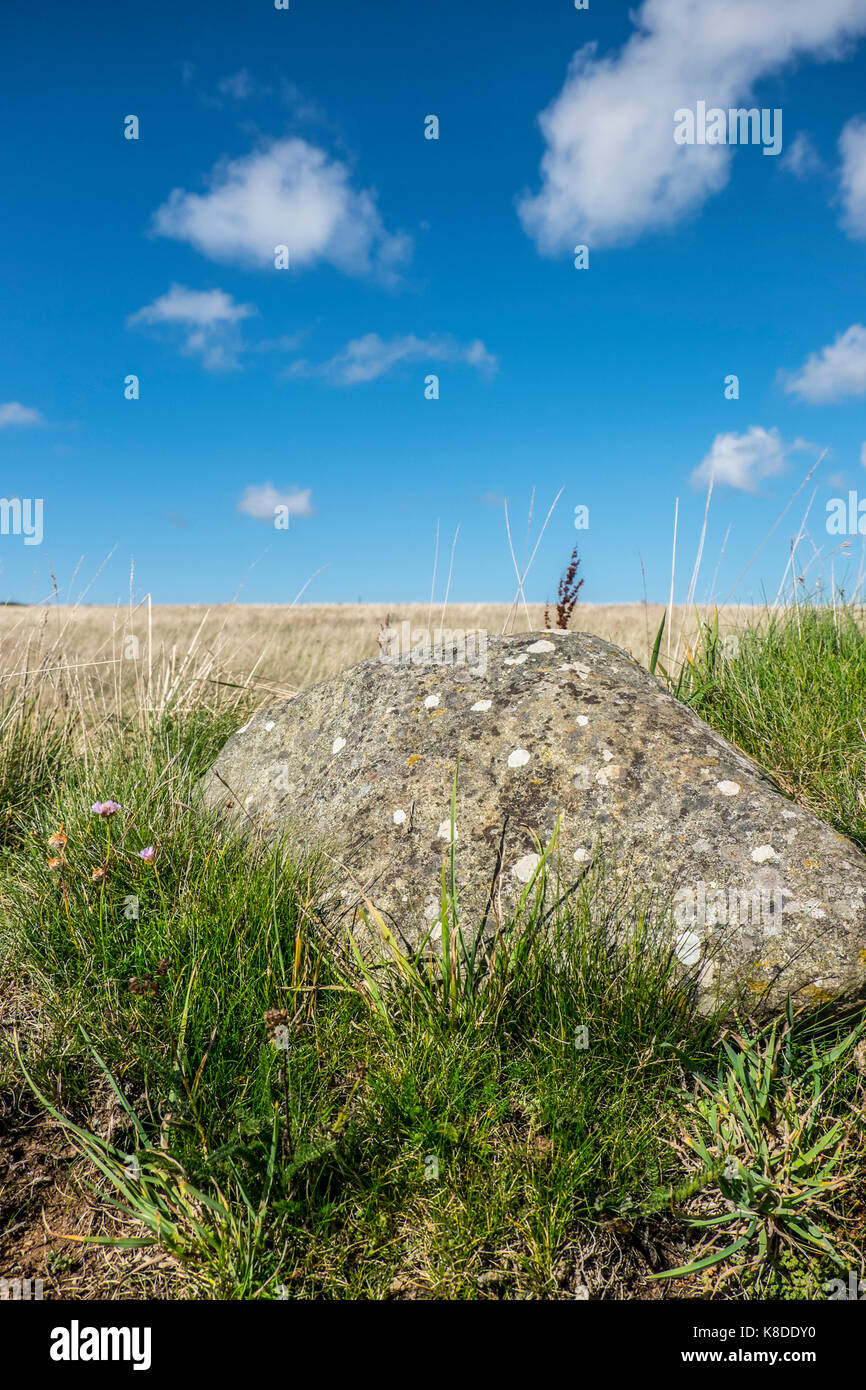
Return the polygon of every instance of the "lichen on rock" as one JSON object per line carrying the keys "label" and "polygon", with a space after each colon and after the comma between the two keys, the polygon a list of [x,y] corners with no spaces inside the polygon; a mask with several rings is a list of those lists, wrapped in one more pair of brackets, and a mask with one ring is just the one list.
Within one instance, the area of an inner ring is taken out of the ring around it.
{"label": "lichen on rock", "polygon": [[[556,832],[555,849],[546,862],[548,890],[566,899],[593,864],[604,860],[616,894],[651,895],[672,950],[705,1009],[745,993],[753,1012],[775,1012],[790,994],[796,1003],[852,1002],[866,995],[866,856],[852,843],[785,796],[753,762],[712,729],[624,651],[588,634],[557,631],[488,639],[481,659],[399,664],[370,660],[261,713],[228,741],[203,782],[210,805],[224,806],[229,788],[234,810],[268,833],[290,827],[305,847],[326,851],[335,872],[334,911],[357,926],[363,907],[372,903],[398,937],[412,947],[426,938],[438,914],[443,862],[454,860],[462,931],[490,930],[510,916],[535,880],[543,852]],[[456,813],[452,827],[451,797],[457,766]]]}

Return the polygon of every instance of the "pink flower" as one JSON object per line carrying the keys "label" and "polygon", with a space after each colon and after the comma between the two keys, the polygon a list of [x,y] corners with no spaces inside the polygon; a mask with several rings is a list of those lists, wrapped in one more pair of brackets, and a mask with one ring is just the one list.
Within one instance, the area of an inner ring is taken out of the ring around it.
{"label": "pink flower", "polygon": [[94,803],[91,809],[93,813],[106,819],[122,809],[118,803],[112,800],[104,802],[98,802]]}
{"label": "pink flower", "polygon": [[156,850],[154,846],[148,846],[138,852],[138,856],[147,863],[151,863],[155,860],[156,854]]}

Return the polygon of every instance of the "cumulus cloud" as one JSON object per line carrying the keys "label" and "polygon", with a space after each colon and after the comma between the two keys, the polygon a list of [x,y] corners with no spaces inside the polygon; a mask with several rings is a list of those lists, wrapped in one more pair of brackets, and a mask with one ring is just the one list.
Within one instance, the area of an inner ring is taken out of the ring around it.
{"label": "cumulus cloud", "polygon": [[273,268],[276,245],[288,246],[291,266],[304,267],[327,261],[345,273],[359,275],[373,273],[392,281],[412,250],[408,236],[386,232],[372,191],[353,189],[347,167],[304,139],[295,137],[273,142],[245,157],[217,164],[209,176],[209,192],[201,194],[175,189],[153,217],[155,233],[188,243],[213,260],[260,268]]}
{"label": "cumulus cloud", "polygon": [[36,426],[45,422],[39,411],[25,406],[15,400],[5,403],[0,403],[0,428],[15,427],[25,427]]}
{"label": "cumulus cloud", "polygon": [[855,238],[866,238],[866,117],[856,117],[845,125],[840,136],[839,145],[842,162],[840,182],[840,193],[843,210],[842,225],[849,235]]}
{"label": "cumulus cloud", "polygon": [[732,151],[728,146],[677,145],[673,138],[675,110],[695,107],[698,100],[726,109],[743,105],[759,81],[804,54],[821,59],[840,58],[848,41],[866,32],[866,0],[729,0],[646,0],[633,17],[635,32],[617,53],[601,56],[594,42],[582,47],[572,59],[562,91],[539,118],[546,145],[541,165],[541,191],[522,200],[518,209],[524,226],[543,252],[554,255],[581,241],[595,246],[633,241],[645,231],[670,227],[727,185]]}
{"label": "cumulus cloud", "polygon": [[288,517],[293,515],[303,517],[312,515],[314,510],[311,500],[311,489],[278,490],[272,483],[248,486],[238,501],[236,510],[262,522],[273,523],[277,507],[285,507]]}
{"label": "cumulus cloud", "polygon": [[836,338],[832,344],[809,356],[801,368],[794,372],[780,371],[779,379],[787,393],[796,395],[810,404],[823,404],[866,394],[866,326],[854,324]]}
{"label": "cumulus cloud", "polygon": [[385,341],[377,333],[370,333],[349,342],[345,349],[327,362],[315,365],[303,359],[293,364],[288,373],[297,376],[322,376],[344,385],[356,384],[377,379],[399,364],[410,362],[452,362],[472,366],[485,374],[493,374],[499,366],[496,357],[488,352],[483,342],[477,339],[464,346],[449,335],[439,335],[423,338],[408,334]]}
{"label": "cumulus cloud", "polygon": [[222,290],[198,291],[174,283],[167,292],[127,318],[127,326],[167,326],[181,331],[182,350],[191,355],[199,355],[208,370],[232,369],[238,365],[238,355],[242,348],[238,324],[258,312],[253,304],[240,304]]}
{"label": "cumulus cloud", "polygon": [[692,474],[692,482],[694,486],[708,485],[712,477],[716,486],[725,485],[745,492],[756,493],[759,482],[784,470],[787,455],[791,448],[803,447],[799,441],[792,446],[785,445],[777,429],[767,430],[758,426],[752,426],[744,433],[729,432],[718,434],[713,441],[710,451]]}

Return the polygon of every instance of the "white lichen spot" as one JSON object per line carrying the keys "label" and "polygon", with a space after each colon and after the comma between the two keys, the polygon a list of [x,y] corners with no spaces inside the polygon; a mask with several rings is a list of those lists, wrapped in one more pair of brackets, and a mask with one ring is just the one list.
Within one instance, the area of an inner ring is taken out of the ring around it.
{"label": "white lichen spot", "polygon": [[674,952],[683,965],[690,966],[698,962],[701,955],[701,940],[694,932],[686,931],[678,938],[674,945]]}
{"label": "white lichen spot", "polygon": [[717,783],[717,789],[724,795],[729,797],[737,795],[740,790],[740,786],[735,782],[728,780],[724,780]]}
{"label": "white lichen spot", "polygon": [[605,786],[612,780],[618,780],[621,770],[618,764],[601,768],[595,775],[595,782],[601,786]]}
{"label": "white lichen spot", "polygon": [[407,819],[405,810],[398,809],[393,812],[393,822],[398,825],[404,823]]}
{"label": "white lichen spot", "polygon": [[605,749],[606,750],[602,750],[602,755],[603,759],[608,762],[612,761],[613,755],[610,751]]}
{"label": "white lichen spot", "polygon": [[589,721],[587,716],[583,715],[578,715],[576,721],[579,727],[586,727]]}
{"label": "white lichen spot", "polygon": [[531,853],[522,857],[512,868],[512,874],[524,883],[529,883],[536,871],[541,860],[541,856],[536,853]]}
{"label": "white lichen spot", "polygon": [[492,707],[492,700],[488,699],[477,700],[471,707],[471,710],[475,712],[486,712]]}
{"label": "white lichen spot", "polygon": [[819,899],[809,899],[803,901],[795,900],[785,903],[783,907],[783,913],[801,915],[806,916],[812,920],[824,920],[827,915]]}
{"label": "white lichen spot", "polygon": [[[452,831],[451,822],[450,818],[444,820],[439,824],[437,832],[437,838],[452,842]],[[453,842],[457,842],[458,837],[457,829],[455,825],[453,836]]]}
{"label": "white lichen spot", "polygon": [[764,863],[776,857],[776,850],[770,845],[762,845],[754,849],[751,854],[751,858],[754,863],[759,864]]}
{"label": "white lichen spot", "polygon": [[549,653],[555,651],[555,643],[545,640],[539,640],[532,644],[526,649],[528,653],[535,654]]}
{"label": "white lichen spot", "polygon": [[507,762],[510,769],[518,768],[526,765],[530,759],[530,753],[523,749],[516,749],[509,754]]}
{"label": "white lichen spot", "polygon": [[346,745],[346,739],[339,736],[333,741],[332,748],[332,755],[337,756],[335,755],[339,754]]}
{"label": "white lichen spot", "polygon": [[438,707],[440,702],[440,696],[437,694],[427,696],[424,701],[425,708],[430,709]]}
{"label": "white lichen spot", "polygon": [[431,897],[428,900],[423,912],[424,918],[429,922],[434,921],[439,915],[440,908],[437,900]]}
{"label": "white lichen spot", "polygon": [[505,658],[503,664],[508,666],[521,665],[525,663],[528,659],[525,653],[513,658]]}
{"label": "white lichen spot", "polygon": [[582,847],[574,852],[573,858],[578,863],[588,863],[592,858],[591,852]]}
{"label": "white lichen spot", "polygon": [[265,731],[270,732],[275,726],[275,720],[269,720],[264,726]]}

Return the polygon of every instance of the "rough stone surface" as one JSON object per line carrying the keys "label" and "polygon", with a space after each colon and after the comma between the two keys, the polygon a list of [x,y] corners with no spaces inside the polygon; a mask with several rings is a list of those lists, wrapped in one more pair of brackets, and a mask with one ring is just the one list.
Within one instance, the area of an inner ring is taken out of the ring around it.
{"label": "rough stone surface", "polygon": [[624,652],[586,633],[546,632],[490,639],[485,652],[459,664],[392,664],[371,660],[260,714],[228,741],[204,781],[207,802],[245,815],[267,831],[289,828],[307,847],[324,846],[338,867],[329,911],[356,924],[363,893],[408,945],[437,935],[443,861],[450,864],[452,780],[460,755],[455,824],[458,895],[462,928],[506,918],[533,879],[540,851],[558,826],[556,892],[566,893],[602,859],[617,891],[652,891],[671,944],[704,1009],[745,995],[756,1014],[777,1010],[790,993],[796,1004],[851,1003],[866,994],[866,857],[850,841],[783,796],[757,766],[711,729]]}

